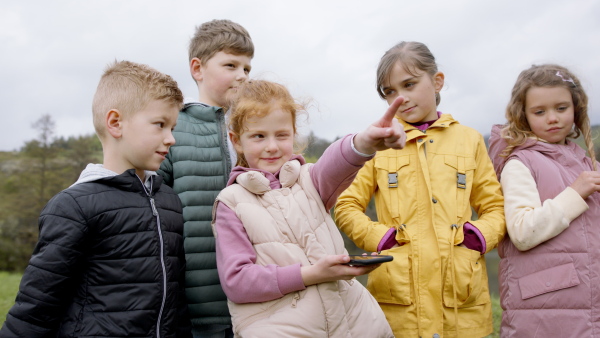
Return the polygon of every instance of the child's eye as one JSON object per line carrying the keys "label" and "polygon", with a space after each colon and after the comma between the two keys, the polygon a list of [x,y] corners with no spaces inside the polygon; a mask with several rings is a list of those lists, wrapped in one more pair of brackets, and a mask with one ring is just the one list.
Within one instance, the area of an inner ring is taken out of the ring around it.
{"label": "child's eye", "polygon": [[164,122],[156,122],[155,124],[160,128],[162,129],[164,126]]}
{"label": "child's eye", "polygon": [[544,111],[542,110],[537,110],[533,112],[535,113],[533,114],[539,115],[544,113]]}
{"label": "child's eye", "polygon": [[409,82],[405,84],[405,88],[409,88],[414,87],[415,83],[413,82]]}
{"label": "child's eye", "polygon": [[254,134],[250,136],[250,138],[257,139],[263,138],[263,135],[261,134]]}
{"label": "child's eye", "polygon": [[244,68],[244,72],[247,74],[251,73],[250,72],[250,69],[248,68]]}
{"label": "child's eye", "polygon": [[396,92],[394,90],[390,89],[385,89],[383,92],[383,94],[387,97],[392,95]]}
{"label": "child's eye", "polygon": [[567,108],[567,106],[561,106],[556,110],[561,111],[565,111]]}

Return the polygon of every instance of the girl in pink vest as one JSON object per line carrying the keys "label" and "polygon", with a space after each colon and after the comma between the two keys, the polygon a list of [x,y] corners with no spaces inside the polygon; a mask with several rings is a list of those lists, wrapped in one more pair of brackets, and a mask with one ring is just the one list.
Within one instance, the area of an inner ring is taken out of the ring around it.
{"label": "girl in pink vest", "polygon": [[[505,196],[505,212],[508,236],[499,245],[500,263],[499,272],[502,312],[501,337],[600,337],[600,224],[600,174],[596,164],[587,111],[588,99],[577,77],[564,67],[548,64],[532,67],[521,72],[514,87],[506,113],[507,125],[493,127],[490,142],[490,153]],[[572,140],[582,135],[590,156]]]}
{"label": "girl in pink vest", "polygon": [[401,126],[393,117],[403,99],[399,98],[382,118],[359,133],[347,136],[333,143],[315,164],[307,164],[295,148],[297,114],[304,110],[283,86],[269,81],[252,80],[241,85],[230,109],[228,124],[230,137],[238,156],[237,166],[232,170],[227,186],[217,197],[214,210],[213,227],[215,235],[218,273],[227,298],[236,337],[337,337],[342,338],[393,337],[392,331],[376,301],[354,277],[370,272],[377,266],[363,267],[344,265],[350,261],[341,236],[329,213],[340,193],[351,183],[357,172],[379,150],[404,147],[406,136]]}

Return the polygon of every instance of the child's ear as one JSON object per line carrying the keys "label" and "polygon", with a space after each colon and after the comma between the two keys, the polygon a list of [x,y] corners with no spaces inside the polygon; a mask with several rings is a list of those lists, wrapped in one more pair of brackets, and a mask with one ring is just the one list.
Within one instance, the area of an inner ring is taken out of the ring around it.
{"label": "child's ear", "polygon": [[121,113],[116,109],[112,109],[107,113],[105,123],[106,121],[106,128],[108,133],[114,138],[120,138],[122,135],[123,117]]}
{"label": "child's ear", "polygon": [[445,76],[444,73],[440,72],[436,72],[438,73],[434,74],[433,79],[434,85],[436,92],[440,92],[443,87],[444,83]]}
{"label": "child's ear", "polygon": [[193,78],[197,81],[201,81],[202,79],[202,63],[200,59],[198,58],[193,58],[190,62],[190,71]]}
{"label": "child's ear", "polygon": [[229,135],[229,137],[234,147],[234,148],[238,154],[242,154],[243,152],[242,146],[238,136],[232,132],[230,130]]}

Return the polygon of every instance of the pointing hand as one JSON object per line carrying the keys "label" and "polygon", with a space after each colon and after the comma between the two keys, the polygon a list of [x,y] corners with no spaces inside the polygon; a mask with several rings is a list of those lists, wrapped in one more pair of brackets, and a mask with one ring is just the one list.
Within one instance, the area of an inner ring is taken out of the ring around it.
{"label": "pointing hand", "polygon": [[406,135],[403,126],[399,123],[395,117],[397,111],[404,101],[403,97],[399,95],[389,107],[382,117],[363,131],[355,135],[354,140],[355,148],[361,153],[371,154],[377,151],[384,150],[390,148],[397,149],[401,149],[405,146],[406,140]]}

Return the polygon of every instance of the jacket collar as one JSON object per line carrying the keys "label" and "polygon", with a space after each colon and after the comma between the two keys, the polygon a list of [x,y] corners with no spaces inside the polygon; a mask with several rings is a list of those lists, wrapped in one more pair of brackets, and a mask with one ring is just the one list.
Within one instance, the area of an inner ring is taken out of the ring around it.
{"label": "jacket collar", "polygon": [[[449,114],[441,114],[440,118],[439,118],[426,130],[428,131],[434,129],[444,129],[455,123],[460,123]],[[402,124],[407,135],[407,141],[409,141],[423,135],[425,132],[421,131],[416,127],[406,122],[399,118],[396,119]]]}
{"label": "jacket collar", "polygon": [[182,110],[191,116],[197,119],[205,121],[215,121],[217,114],[221,113],[222,115],[223,111],[221,107],[212,106],[208,106],[205,104],[198,102],[189,102],[184,105]]}
{"label": "jacket collar", "polygon": [[[249,191],[255,194],[261,195],[279,186],[285,188],[289,188],[297,182],[299,176],[301,164],[298,159],[294,159],[285,163],[280,170],[277,176],[270,173],[265,173],[264,171],[255,169],[247,168],[242,172],[235,175],[235,182],[239,184]],[[278,181],[279,184],[272,184]]]}

